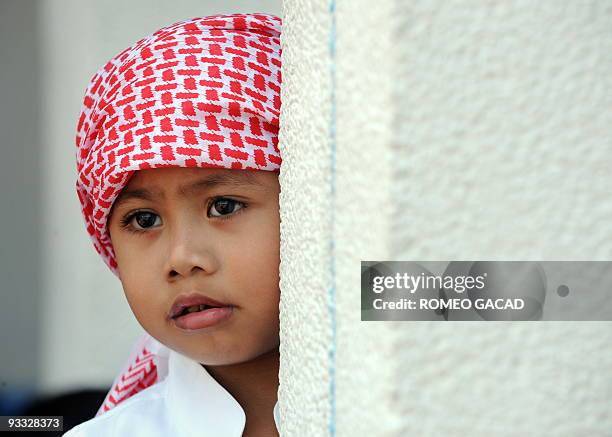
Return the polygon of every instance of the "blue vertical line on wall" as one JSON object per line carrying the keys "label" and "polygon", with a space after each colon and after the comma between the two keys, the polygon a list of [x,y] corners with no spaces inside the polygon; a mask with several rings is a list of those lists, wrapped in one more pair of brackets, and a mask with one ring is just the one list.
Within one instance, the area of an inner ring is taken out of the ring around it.
{"label": "blue vertical line on wall", "polygon": [[336,181],[336,5],[335,0],[329,0],[330,26],[329,48],[330,62],[329,60],[330,70],[331,91],[330,93],[331,107],[329,131],[330,137],[331,161],[331,208],[330,219],[331,223],[330,254],[330,278],[331,282],[328,294],[328,309],[331,327],[331,342],[329,348],[329,388],[330,414],[328,426],[330,436],[336,436],[336,392],[335,381],[336,377],[335,373],[336,357],[336,274],[335,219]]}

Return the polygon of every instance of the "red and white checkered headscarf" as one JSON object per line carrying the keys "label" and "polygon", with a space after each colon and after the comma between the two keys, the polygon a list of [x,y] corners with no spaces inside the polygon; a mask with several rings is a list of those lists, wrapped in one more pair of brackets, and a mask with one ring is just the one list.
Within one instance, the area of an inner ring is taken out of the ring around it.
{"label": "red and white checkered headscarf", "polygon": [[113,203],[135,170],[164,167],[211,167],[231,169],[276,171],[280,168],[281,160],[278,145],[281,73],[280,18],[266,14],[233,14],[191,19],[165,27],[142,39],[113,58],[93,76],[86,91],[77,129],[77,192],[89,234],[98,252],[114,274],[118,276],[117,265],[106,224]]}
{"label": "red and white checkered headscarf", "polygon": [[[97,251],[115,275],[120,276],[107,228],[107,219],[114,201],[136,170],[165,167],[196,167],[275,171],[280,169],[281,161],[278,145],[281,73],[280,18],[266,14],[232,14],[190,19],[165,27],[142,39],[113,58],[93,76],[86,91],[77,129],[77,192],[89,234]],[[117,378],[98,413],[102,414],[129,397],[164,378],[167,371],[167,349],[146,333],[134,347],[126,365]]]}

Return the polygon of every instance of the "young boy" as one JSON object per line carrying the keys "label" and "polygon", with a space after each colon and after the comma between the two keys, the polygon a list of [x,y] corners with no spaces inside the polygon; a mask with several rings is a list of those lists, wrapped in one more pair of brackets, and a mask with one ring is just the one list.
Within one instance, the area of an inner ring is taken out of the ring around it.
{"label": "young boy", "polygon": [[120,280],[130,306],[142,328],[168,350],[167,376],[91,420],[72,429],[66,436],[278,436],[277,398],[279,357],[279,182],[278,120],[280,108],[280,18],[263,14],[234,14],[192,19],[163,28],[117,55],[92,78],[86,94],[77,134],[77,191],[89,233],[99,254]]}

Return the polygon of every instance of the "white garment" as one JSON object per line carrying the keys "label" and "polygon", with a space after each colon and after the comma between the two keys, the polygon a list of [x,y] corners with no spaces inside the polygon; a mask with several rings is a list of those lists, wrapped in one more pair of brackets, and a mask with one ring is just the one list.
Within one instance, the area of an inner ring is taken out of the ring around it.
{"label": "white garment", "polygon": [[[246,416],[242,407],[229,392],[212,377],[201,364],[174,351],[170,351],[167,378],[145,389],[103,414],[81,424],[64,434],[64,437],[154,437],[158,436],[211,437],[238,437],[242,435],[246,420]],[[279,430],[278,401],[273,410],[275,424]]]}

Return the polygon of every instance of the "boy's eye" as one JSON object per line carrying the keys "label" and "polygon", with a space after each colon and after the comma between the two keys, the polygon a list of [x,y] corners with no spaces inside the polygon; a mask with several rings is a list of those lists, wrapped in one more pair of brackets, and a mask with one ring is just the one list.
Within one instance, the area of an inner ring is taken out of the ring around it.
{"label": "boy's eye", "polygon": [[[209,212],[212,217],[220,217],[224,215],[230,214],[242,208],[244,204],[241,202],[232,199],[226,198],[219,198],[212,203]],[[242,205],[238,208],[234,208],[238,205]],[[212,211],[217,211],[218,214],[213,213]]]}
{"label": "boy's eye", "polygon": [[146,213],[141,213],[136,216],[136,221],[138,225],[144,228],[146,228],[155,224],[155,219],[156,215],[148,212],[144,212]]}
{"label": "boy's eye", "polygon": [[147,229],[154,226],[156,222],[160,218],[158,215],[151,212],[141,211],[142,212],[137,212],[131,215],[126,218],[126,224],[129,224],[130,222],[134,222],[136,230]]}

